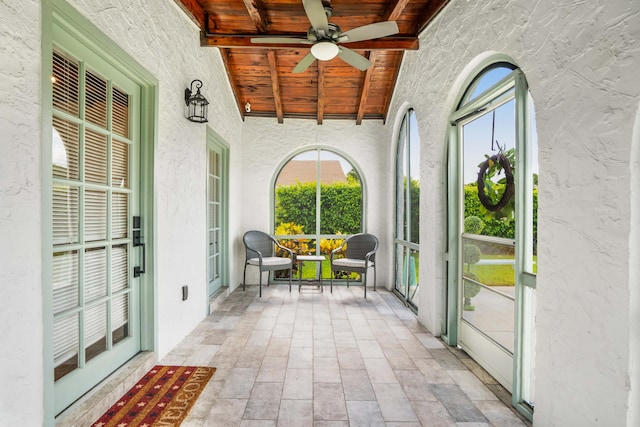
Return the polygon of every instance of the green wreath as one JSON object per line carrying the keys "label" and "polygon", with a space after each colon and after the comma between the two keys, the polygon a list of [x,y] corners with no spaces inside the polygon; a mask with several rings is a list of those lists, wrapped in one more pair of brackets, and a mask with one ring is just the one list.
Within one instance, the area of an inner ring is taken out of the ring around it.
{"label": "green wreath", "polygon": [[[515,192],[513,175],[511,165],[509,160],[502,152],[487,159],[479,165],[480,169],[478,173],[477,186],[479,199],[483,206],[488,210],[494,212],[498,211],[505,207]],[[484,176],[486,172],[494,163],[499,163],[505,173],[506,179],[505,189],[499,201],[494,205],[485,191]]]}

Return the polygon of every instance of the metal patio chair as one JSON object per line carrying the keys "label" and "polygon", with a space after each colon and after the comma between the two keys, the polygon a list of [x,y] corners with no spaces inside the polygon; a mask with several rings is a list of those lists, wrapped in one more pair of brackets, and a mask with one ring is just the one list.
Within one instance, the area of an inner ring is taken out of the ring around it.
{"label": "metal patio chair", "polygon": [[[291,292],[293,265],[293,252],[279,243],[275,238],[268,234],[261,231],[253,230],[246,232],[243,237],[243,241],[246,249],[246,258],[244,267],[243,282],[243,290],[245,290],[246,276],[246,271],[248,264],[259,268],[259,295],[261,298],[262,278],[263,271],[272,271],[289,270],[289,289]],[[278,256],[276,252],[276,246],[288,253],[289,257]]]}
{"label": "metal patio chair", "polygon": [[[366,274],[369,268],[373,268],[374,276],[374,292],[376,289],[376,276],[375,257],[379,243],[377,237],[371,234],[365,233],[348,236],[344,241],[341,246],[333,250],[330,255],[331,277],[331,293],[333,285],[333,279],[336,271],[353,272],[361,274],[364,287],[364,296],[366,299],[366,293],[367,289],[366,282]],[[338,253],[344,253],[344,258],[337,258]],[[347,275],[347,288],[349,285],[349,275]]]}

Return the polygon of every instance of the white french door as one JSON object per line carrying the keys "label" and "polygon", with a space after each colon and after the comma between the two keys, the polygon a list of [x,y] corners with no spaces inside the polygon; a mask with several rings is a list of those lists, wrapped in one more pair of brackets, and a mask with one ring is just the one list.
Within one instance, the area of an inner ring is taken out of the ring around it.
{"label": "white french door", "polygon": [[222,285],[223,261],[223,254],[222,249],[224,241],[223,228],[223,164],[223,149],[215,144],[208,144],[207,206],[208,250],[207,256],[208,294],[210,296],[214,294]]}
{"label": "white french door", "polygon": [[139,278],[134,276],[134,267],[139,265],[140,257],[139,248],[134,246],[132,217],[140,215],[139,180],[140,143],[139,139],[140,89],[137,84],[54,25],[53,73],[51,79],[53,99],[52,108],[52,249],[52,275],[50,283],[53,297],[53,347],[55,391],[55,413],[59,413],[140,351],[140,313]]}

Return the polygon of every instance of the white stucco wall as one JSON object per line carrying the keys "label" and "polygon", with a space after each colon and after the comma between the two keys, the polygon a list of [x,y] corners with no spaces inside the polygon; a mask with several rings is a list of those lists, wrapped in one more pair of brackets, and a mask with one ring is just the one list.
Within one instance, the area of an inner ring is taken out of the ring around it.
{"label": "white stucco wall", "polygon": [[[43,347],[41,255],[41,199],[40,145],[41,141],[39,100],[41,96],[40,85],[41,66],[40,43],[40,2],[32,1],[20,2],[0,1],[0,61],[0,134],[0,244],[0,333],[3,341],[0,350],[0,424],[20,425],[26,410],[36,419],[42,419],[43,413],[42,397],[43,393]],[[25,28],[32,30],[25,35]]]}
{"label": "white stucco wall", "polygon": [[629,412],[627,419],[627,425],[631,426],[640,425],[640,288],[638,284],[640,280],[640,104],[636,112],[632,142],[630,167],[631,179],[630,189],[631,193],[631,226],[629,242],[630,278],[628,287],[630,304],[629,315],[629,346],[630,392],[628,400]]}
{"label": "white stucco wall", "polygon": [[[453,1],[421,36],[421,51],[407,53],[391,110],[393,114],[401,103],[408,102],[416,108],[423,143],[421,181],[440,183],[445,172],[444,156],[447,119],[461,80],[474,61],[492,51],[510,55],[525,72],[535,102],[538,128],[540,173],[539,189],[536,393],[534,425],[547,426],[626,425],[629,384],[629,249],[628,238],[630,229],[629,162],[632,132],[640,89],[636,71],[639,65],[640,3],[632,1],[600,1],[591,3],[493,0],[481,2]],[[421,282],[420,319],[437,333],[438,320],[427,313],[439,310],[437,296],[441,295],[442,243],[436,241],[445,225],[442,207],[444,187],[426,193],[426,205],[421,208],[421,267]]]}
{"label": "white stucco wall", "polygon": [[[320,127],[313,120],[285,119],[283,124],[278,124],[276,119],[247,118],[243,127],[242,160],[243,175],[242,180],[242,232],[252,229],[272,232],[272,186],[277,172],[292,155],[304,148],[320,147],[334,151],[350,159],[361,172],[366,189],[366,231],[379,236],[380,247],[377,257],[377,284],[388,288],[390,284],[390,266],[392,262],[392,218],[388,213],[388,207],[394,197],[390,193],[394,186],[393,176],[389,168],[388,159],[392,148],[386,138],[382,121],[366,121],[360,126],[355,126],[355,121],[337,120],[324,120]],[[242,272],[244,252],[240,233],[236,243],[238,259],[236,267]],[[247,272],[247,283],[257,283],[257,274],[250,268]]]}

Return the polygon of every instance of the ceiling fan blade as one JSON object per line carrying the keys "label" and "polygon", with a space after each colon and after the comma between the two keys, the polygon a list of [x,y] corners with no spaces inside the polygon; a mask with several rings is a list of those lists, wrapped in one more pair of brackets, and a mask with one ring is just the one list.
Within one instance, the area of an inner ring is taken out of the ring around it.
{"label": "ceiling fan blade", "polygon": [[316,58],[310,53],[303,57],[293,70],[293,73],[301,73],[307,70],[308,67],[314,62]]}
{"label": "ceiling fan blade", "polygon": [[252,43],[258,43],[279,44],[277,43],[286,44],[310,44],[314,43],[306,39],[299,38],[293,37],[255,37],[250,39]]}
{"label": "ceiling fan blade", "polygon": [[310,22],[312,27],[318,32],[322,32],[324,36],[327,35],[329,27],[328,19],[323,5],[321,0],[303,0],[303,5],[307,16]]}
{"label": "ceiling fan blade", "polygon": [[384,21],[355,28],[340,34],[338,41],[346,43],[374,39],[384,37],[398,33],[399,31],[396,21]]}
{"label": "ceiling fan blade", "polygon": [[340,46],[340,51],[338,55],[342,60],[354,67],[362,71],[367,70],[372,64],[368,59],[356,52],[352,50],[342,46]]}

